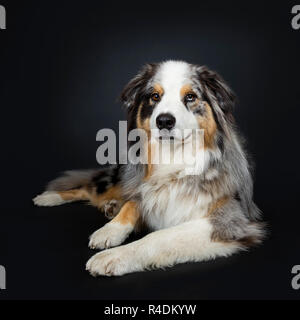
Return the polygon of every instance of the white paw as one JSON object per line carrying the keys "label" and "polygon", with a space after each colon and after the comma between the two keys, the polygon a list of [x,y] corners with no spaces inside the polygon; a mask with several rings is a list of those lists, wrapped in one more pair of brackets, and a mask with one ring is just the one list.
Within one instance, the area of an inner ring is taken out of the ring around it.
{"label": "white paw", "polygon": [[37,196],[33,199],[34,204],[38,206],[56,206],[69,202],[62,199],[60,195],[56,192],[51,191],[47,191]]}
{"label": "white paw", "polygon": [[90,238],[89,247],[93,249],[106,249],[108,248],[117,246],[124,242],[125,240],[129,235],[133,228],[131,224],[123,225],[117,222],[111,222],[109,223],[108,223],[103,227],[92,234]]}
{"label": "white paw", "polygon": [[121,247],[110,249],[102,252],[95,255],[87,262],[86,269],[89,271],[91,275],[96,276],[100,275],[107,276],[119,276],[138,270],[134,264],[134,254],[130,254],[132,251],[129,250],[127,246],[121,246]]}

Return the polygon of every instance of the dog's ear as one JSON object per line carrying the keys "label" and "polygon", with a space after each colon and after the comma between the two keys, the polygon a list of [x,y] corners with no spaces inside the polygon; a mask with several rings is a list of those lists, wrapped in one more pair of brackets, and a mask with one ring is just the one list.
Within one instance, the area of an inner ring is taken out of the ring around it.
{"label": "dog's ear", "polygon": [[155,64],[146,64],[136,76],[126,85],[121,94],[121,101],[129,108],[133,107],[135,105],[140,102],[139,100],[149,81],[153,76],[157,65]]}
{"label": "dog's ear", "polygon": [[217,119],[221,126],[224,127],[227,121],[233,122],[233,110],[236,100],[236,96],[230,88],[219,74],[215,72],[210,70],[206,66],[197,67],[197,75],[201,86],[203,97],[211,106],[218,119]]}
{"label": "dog's ear", "polygon": [[[197,67],[197,71],[199,78],[200,82],[204,87],[203,94],[208,96],[206,97],[215,101],[224,113],[226,115],[233,112],[234,104],[235,106],[236,97],[232,90],[226,83],[222,77],[217,73],[209,69],[205,66]],[[214,101],[208,101],[212,103]]]}

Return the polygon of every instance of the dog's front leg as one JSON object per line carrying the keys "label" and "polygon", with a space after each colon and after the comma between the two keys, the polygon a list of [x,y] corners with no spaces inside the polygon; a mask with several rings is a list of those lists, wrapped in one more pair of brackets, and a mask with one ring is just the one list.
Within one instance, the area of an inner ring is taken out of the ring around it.
{"label": "dog's front leg", "polygon": [[96,249],[103,249],[113,247],[119,245],[125,241],[125,240],[133,230],[139,218],[139,214],[136,202],[129,201],[124,204],[119,213],[114,219],[98,230],[92,234],[90,238],[89,247]]}
{"label": "dog's front leg", "polygon": [[118,276],[133,272],[141,271],[153,268],[161,268],[171,266],[175,264],[191,261],[199,261],[212,259],[218,256],[227,256],[241,248],[236,242],[215,242],[211,240],[211,236],[213,228],[209,220],[204,218],[202,219],[186,222],[180,225],[154,232],[139,240],[123,246],[107,250],[93,256],[87,263],[87,269],[93,275]]}

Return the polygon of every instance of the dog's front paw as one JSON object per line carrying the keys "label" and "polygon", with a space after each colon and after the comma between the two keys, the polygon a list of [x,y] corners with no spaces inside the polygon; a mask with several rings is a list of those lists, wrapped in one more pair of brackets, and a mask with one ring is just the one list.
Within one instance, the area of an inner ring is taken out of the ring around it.
{"label": "dog's front paw", "polygon": [[91,275],[96,276],[102,275],[103,276],[119,276],[135,271],[134,260],[134,255],[130,254],[130,249],[129,251],[126,245],[121,247],[115,248],[104,251],[93,256],[87,263],[86,268],[90,273]]}
{"label": "dog's front paw", "polygon": [[123,225],[117,222],[111,222],[109,223],[108,223],[103,227],[95,232],[91,235],[89,243],[89,247],[93,249],[105,249],[117,246],[123,243],[128,236],[132,230],[132,226],[130,225]]}

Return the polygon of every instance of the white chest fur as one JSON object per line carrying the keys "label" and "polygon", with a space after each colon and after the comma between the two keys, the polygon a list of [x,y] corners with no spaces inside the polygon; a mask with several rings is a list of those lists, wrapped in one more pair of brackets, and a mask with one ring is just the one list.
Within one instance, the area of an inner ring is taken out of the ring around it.
{"label": "white chest fur", "polygon": [[160,178],[156,174],[140,186],[141,202],[141,213],[145,222],[151,229],[156,230],[166,228],[177,225],[181,223],[205,216],[211,201],[211,196],[207,194],[199,192],[199,188],[195,188],[195,185],[190,183],[190,180],[173,178],[169,176]]}

